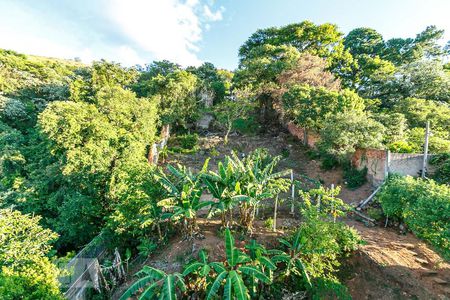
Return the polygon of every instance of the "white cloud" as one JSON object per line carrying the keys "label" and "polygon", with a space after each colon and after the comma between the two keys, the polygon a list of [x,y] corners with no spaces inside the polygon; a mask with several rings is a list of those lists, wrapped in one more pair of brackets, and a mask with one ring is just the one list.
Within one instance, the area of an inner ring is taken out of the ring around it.
{"label": "white cloud", "polygon": [[204,32],[209,30],[211,22],[222,20],[223,6],[216,11],[209,8],[214,5],[208,0],[104,0],[94,5],[89,1],[85,2],[84,12],[89,11],[87,22],[80,23],[84,16],[79,8],[81,4],[75,4],[54,11],[46,9],[44,4],[9,1],[4,2],[0,1],[0,48],[12,49],[22,53],[64,58],[73,58],[78,57],[86,63],[103,58],[121,63],[127,66],[149,63],[153,59],[158,60],[167,59],[185,66],[202,64],[198,57],[199,47]]}
{"label": "white cloud", "polygon": [[224,11],[225,10],[223,6],[219,7],[221,8],[215,12],[212,12],[208,5],[204,5],[203,8],[205,18],[209,21],[219,21],[223,19],[223,15],[222,15]]}
{"label": "white cloud", "polygon": [[118,61],[127,66],[132,66],[138,64],[143,65],[146,63],[144,59],[142,59],[136,51],[132,48],[126,45],[121,45],[117,50],[117,61]]}
{"label": "white cloud", "polygon": [[163,1],[153,0],[115,0],[108,3],[108,16],[119,28],[123,34],[145,52],[150,52],[157,60],[166,59],[179,63],[185,66],[190,65],[197,65],[201,64],[201,60],[196,56],[199,49],[198,44],[202,38],[203,16],[209,22],[216,21],[222,18],[222,10],[214,13],[208,8],[208,16],[204,8],[203,15],[199,15],[200,8],[200,4],[198,0],[189,0],[185,2],[181,2],[177,0],[167,0]]}

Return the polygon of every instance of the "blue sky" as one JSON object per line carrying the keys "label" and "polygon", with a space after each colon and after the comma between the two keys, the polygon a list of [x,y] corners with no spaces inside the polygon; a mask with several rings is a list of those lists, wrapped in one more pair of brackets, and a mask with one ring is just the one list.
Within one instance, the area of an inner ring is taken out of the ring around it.
{"label": "blue sky", "polygon": [[0,48],[12,49],[23,53],[66,58],[80,57],[83,61],[88,62],[102,58],[119,62],[128,66],[148,63],[154,60],[168,59],[184,65],[197,65],[205,61],[209,61],[220,67],[231,69],[236,68],[238,60],[237,55],[239,46],[257,29],[308,20],[318,23],[330,22],[337,24],[344,34],[356,27],[372,27],[381,33],[385,38],[400,37],[413,37],[428,25],[434,25],[446,30],[445,41],[450,40],[450,0],[271,0],[89,0],[0,0]]}

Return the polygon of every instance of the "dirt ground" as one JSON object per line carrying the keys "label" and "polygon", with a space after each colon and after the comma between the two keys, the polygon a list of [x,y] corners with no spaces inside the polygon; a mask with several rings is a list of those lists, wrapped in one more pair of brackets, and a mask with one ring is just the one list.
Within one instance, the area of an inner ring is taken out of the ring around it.
{"label": "dirt ground", "polygon": [[[350,217],[345,222],[359,231],[365,243],[357,252],[343,263],[339,277],[348,287],[353,299],[450,299],[450,266],[426,244],[411,234],[401,234],[392,229],[380,226],[368,227]],[[168,163],[182,163],[199,170],[207,157],[211,157],[210,168],[214,169],[219,161],[233,149],[239,153],[247,153],[259,147],[267,148],[271,154],[278,155],[283,151],[289,152],[289,156],[281,161],[281,168],[292,168],[296,177],[302,174],[319,181],[326,186],[333,184],[343,187],[339,197],[349,204],[356,204],[361,200],[367,198],[374,189],[368,183],[355,190],[346,188],[343,181],[341,168],[324,172],[320,167],[320,162],[310,159],[306,149],[285,132],[274,135],[258,136],[253,137],[231,136],[229,144],[225,146],[221,137],[216,135],[200,138],[201,151],[190,155],[178,154],[169,156]],[[224,259],[224,246],[222,238],[218,234],[219,221],[200,219],[200,226],[206,239],[191,241],[182,241],[179,237],[172,240],[160,253],[148,258],[144,263],[169,271],[180,271],[181,266],[196,256],[199,249],[207,249],[212,259]],[[283,234],[283,228],[290,229],[299,223],[298,218],[289,216],[289,204],[285,203],[280,210],[280,217],[277,221],[281,230],[275,233],[264,227],[264,217],[257,221],[253,238],[269,247],[277,243],[277,238]],[[243,246],[249,238],[236,236],[237,246]]]}

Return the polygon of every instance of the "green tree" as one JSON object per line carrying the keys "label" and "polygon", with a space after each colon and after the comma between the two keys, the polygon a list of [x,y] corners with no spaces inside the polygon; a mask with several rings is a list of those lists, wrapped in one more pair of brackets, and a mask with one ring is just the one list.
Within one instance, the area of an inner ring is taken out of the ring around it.
{"label": "green tree", "polygon": [[442,64],[437,61],[428,61],[424,60],[410,63],[399,67],[397,71],[392,78],[387,81],[381,88],[379,97],[383,102],[384,106],[391,107],[397,103],[400,99],[411,97],[448,102],[450,101],[450,96],[449,92],[450,88],[450,76],[443,68]]}
{"label": "green tree", "polygon": [[371,118],[364,112],[348,112],[331,116],[325,125],[320,131],[320,140],[317,146],[322,153],[335,156],[343,161],[358,148],[373,148],[378,149],[383,147],[382,144],[384,133],[384,126]]}
{"label": "green tree", "polygon": [[62,299],[59,289],[58,275],[59,271],[51,262],[48,256],[51,249],[51,244],[58,236],[48,229],[44,229],[39,225],[40,217],[33,217],[11,209],[0,209],[0,294],[4,300],[12,299]]}
{"label": "green tree", "polygon": [[425,128],[427,121],[430,121],[433,130],[450,131],[450,118],[448,117],[450,114],[450,104],[423,99],[413,98],[407,98],[399,101],[393,108],[393,110],[404,115],[406,117],[408,124],[411,128],[416,127]]}
{"label": "green tree", "polygon": [[196,119],[199,107],[195,97],[198,81],[196,76],[186,71],[177,69],[176,70],[165,75],[161,73],[151,78],[140,83],[143,88],[140,93],[144,96],[148,97],[155,96],[160,98],[159,109],[160,118],[163,124],[169,124],[184,127],[189,122]]}
{"label": "green tree", "polygon": [[[54,101],[40,114],[37,127],[38,133],[34,137],[31,150],[35,155],[30,158],[30,169],[34,171],[29,176],[27,185],[28,202],[19,205],[25,210],[40,212],[46,217],[46,222],[61,235],[59,243],[69,247],[75,242],[82,244],[90,240],[103,226],[105,219],[114,209],[115,205],[126,198],[121,180],[126,177],[123,172],[135,172],[131,169],[146,171],[141,166],[146,163],[148,147],[155,139],[157,120],[157,101],[153,99],[138,99],[132,92],[110,82],[100,89],[100,82],[107,82],[106,78],[113,77],[110,71],[104,71],[108,76],[91,76],[96,79],[98,90],[89,98],[82,97],[75,101]],[[117,66],[112,66],[114,71]]]}
{"label": "green tree", "polygon": [[248,116],[251,111],[253,107],[249,102],[243,99],[238,100],[240,101],[227,100],[220,103],[214,106],[214,111],[217,121],[224,127],[225,131],[224,140],[224,144],[227,145],[228,143],[228,138],[233,128],[235,122],[240,119],[244,119]]}
{"label": "green tree", "polygon": [[228,227],[225,231],[226,264],[218,263],[214,265],[217,273],[217,276],[208,291],[206,299],[215,299],[218,295],[220,287],[225,283],[222,297],[225,299],[233,299],[235,298],[239,300],[250,299],[248,288],[245,284],[244,280],[244,276],[254,276],[255,280],[260,281],[266,284],[270,284],[271,280],[261,271],[256,267],[247,264],[252,261],[249,256],[235,247],[234,239]]}
{"label": "green tree", "polygon": [[210,170],[205,174],[202,175],[203,181],[209,191],[212,195],[214,199],[219,200],[211,206],[210,216],[218,212],[221,216],[222,227],[231,227],[233,224],[233,208],[238,205],[243,196],[241,194],[241,184],[239,180],[240,174],[236,166],[235,167],[228,156],[224,163],[220,162],[218,164],[218,171],[214,172]]}
{"label": "green tree", "polygon": [[188,71],[196,75],[199,80],[199,87],[200,93],[212,93],[213,103],[217,104],[224,100],[226,96],[230,96],[231,81],[233,77],[233,73],[226,70],[217,69],[212,63],[206,62],[198,67],[190,67],[186,69]]}
{"label": "green tree", "polygon": [[363,111],[365,107],[364,100],[355,93],[349,90],[344,90],[339,92],[331,91],[321,87],[317,88],[299,85],[295,85],[286,92],[283,96],[283,108],[288,118],[292,120],[297,124],[305,128],[317,131],[324,127],[330,117],[344,112],[353,111],[359,112]]}
{"label": "green tree", "polygon": [[347,50],[355,57],[363,54],[368,55],[372,57],[380,55],[384,49],[385,45],[382,35],[375,30],[370,28],[362,27],[351,30],[344,39],[344,45]]}
{"label": "green tree", "polygon": [[422,59],[423,58],[439,58],[446,54],[445,49],[439,45],[439,40],[444,36],[444,30],[440,30],[435,26],[428,26],[425,30],[418,34],[417,34],[415,38],[408,38],[404,39],[400,38],[394,38],[387,41],[383,53],[383,58],[388,60],[398,66],[414,62]]}
{"label": "green tree", "polygon": [[240,64],[242,64],[251,57],[253,56],[252,51],[256,48],[266,45],[279,46],[292,46],[300,52],[306,52],[327,59],[329,63],[329,69],[339,76],[350,70],[349,67],[352,63],[352,58],[349,52],[344,49],[343,42],[343,35],[338,29],[336,25],[328,23],[317,25],[309,21],[304,21],[300,23],[290,24],[279,28],[273,27],[265,29],[261,29],[252,34],[246,42],[240,47],[239,52]]}

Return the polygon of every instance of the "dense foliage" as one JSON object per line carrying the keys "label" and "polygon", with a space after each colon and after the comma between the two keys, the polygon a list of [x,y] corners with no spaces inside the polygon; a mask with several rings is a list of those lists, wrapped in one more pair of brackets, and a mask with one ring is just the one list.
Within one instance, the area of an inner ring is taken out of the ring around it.
{"label": "dense foliage", "polygon": [[[400,152],[421,152],[423,143],[425,122],[431,121],[433,134],[430,143],[431,153],[448,152],[449,91],[450,74],[443,63],[449,49],[441,47],[439,41],[443,36],[443,31],[433,26],[428,27],[414,38],[385,40],[378,32],[369,28],[356,28],[345,37],[333,24],[316,25],[308,21],[277,28],[273,27],[256,31],[239,50],[240,64],[234,79],[237,85],[250,87],[266,115],[269,108],[281,109],[284,117],[300,126],[320,135],[323,142],[319,149],[324,157],[331,155],[344,156],[358,147],[388,148]],[[349,89],[341,91],[340,85]],[[359,141],[361,133],[365,134]]]}
{"label": "dense foliage", "polygon": [[441,251],[447,259],[450,257],[450,234],[448,226],[450,221],[448,212],[450,211],[450,189],[448,185],[444,184],[439,184],[431,180],[415,179],[411,177],[404,177],[393,175],[389,179],[380,192],[377,197],[382,207],[385,214],[391,219],[403,221],[417,236],[422,238],[429,242]]}
{"label": "dense foliage", "polygon": [[9,209],[0,209],[0,292],[1,298],[6,300],[21,299],[63,299],[59,291],[58,270],[51,262],[48,256],[51,249],[51,243],[57,238],[57,234],[47,229],[42,228],[39,224],[41,218],[22,214],[18,211]]}
{"label": "dense foliage", "polygon": [[[196,123],[205,112],[215,118],[215,128],[223,131],[225,144],[233,129],[243,133],[253,133],[268,129],[281,118],[320,136],[316,146],[326,166],[333,167],[335,163],[348,163],[349,156],[358,148],[386,148],[396,152],[422,152],[426,121],[431,122],[430,153],[443,153],[431,159],[436,171],[433,176],[439,182],[393,177],[384,187],[379,198],[387,216],[403,221],[418,235],[444,251],[449,248],[448,235],[449,177],[450,127],[450,70],[447,61],[449,47],[440,47],[443,31],[431,25],[413,38],[395,38],[385,41],[381,34],[370,28],[356,28],[345,37],[335,24],[304,22],[258,30],[239,48],[239,66],[235,72],[218,69],[211,63],[185,68],[168,61],[156,61],[148,65],[126,68],[111,62],[99,61],[87,66],[75,61],[29,56],[6,50],[0,50],[0,220],[0,249],[0,291],[7,299],[58,298],[57,271],[49,259],[50,242],[54,240],[59,254],[79,248],[101,232],[111,238],[111,245],[138,250],[147,255],[172,234],[179,232],[187,239],[202,237],[196,220],[201,210],[208,211],[208,217],[220,216],[226,237],[226,262],[209,262],[205,253],[182,274],[170,274],[148,267],[138,274],[142,277],[127,296],[146,286],[145,294],[166,297],[188,295],[196,283],[203,296],[245,299],[277,293],[290,281],[292,290],[309,291],[312,297],[341,296],[346,292],[333,275],[339,266],[338,258],[356,247],[358,239],[354,232],[336,220],[346,209],[336,190],[320,188],[301,194],[306,203],[302,209],[303,223],[272,252],[252,241],[244,250],[236,248],[230,230],[252,233],[256,212],[264,202],[275,201],[274,228],[279,195],[289,189],[288,170],[279,170],[280,156],[273,157],[261,148],[243,157],[234,152],[210,169],[207,161],[201,171],[192,171],[183,166],[151,166],[152,149],[162,140],[159,136],[170,128],[177,134],[162,151],[161,156],[178,152],[189,154],[198,150],[198,136],[195,132]],[[344,173],[349,186],[355,187],[363,183],[365,175],[349,168]],[[212,201],[200,200],[206,191],[212,195]],[[324,294],[319,290],[326,287],[332,289]]]}

